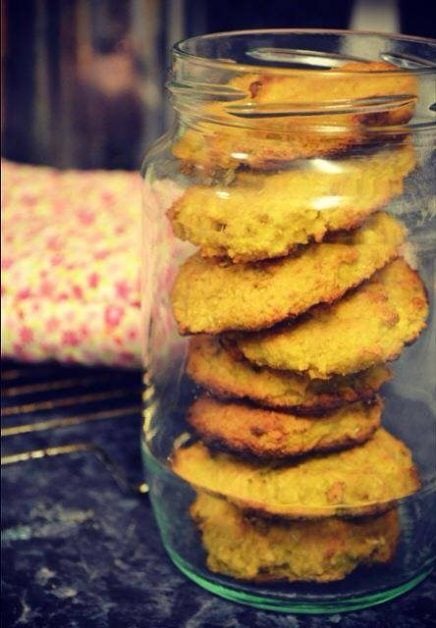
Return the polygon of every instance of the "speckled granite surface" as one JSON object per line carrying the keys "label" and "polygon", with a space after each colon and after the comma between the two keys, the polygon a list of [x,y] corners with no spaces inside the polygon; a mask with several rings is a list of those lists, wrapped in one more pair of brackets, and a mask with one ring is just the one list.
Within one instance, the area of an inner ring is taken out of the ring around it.
{"label": "speckled granite surface", "polygon": [[[2,439],[3,455],[9,463],[15,461],[10,456],[20,452],[87,442],[81,451],[11,463],[2,467],[2,627],[68,628],[72,627],[121,628],[246,628],[327,628],[331,627],[348,628],[395,628],[436,626],[436,577],[435,573],[413,591],[392,602],[372,609],[340,615],[322,616],[280,615],[237,605],[215,597],[185,579],[173,566],[162,548],[148,499],[128,487],[141,482],[139,446],[139,373],[93,371],[91,379],[95,383],[78,393],[98,395],[102,388],[113,390],[118,386],[126,394],[110,404],[111,409],[121,408],[119,418],[87,421],[79,424],[18,434],[7,435]],[[13,381],[8,379],[2,405],[7,409],[1,425],[7,427],[74,417],[80,415],[89,417],[107,407],[109,402],[101,399],[81,406],[73,405],[35,410],[28,398],[9,394]],[[19,386],[74,377],[89,379],[89,371],[78,369],[61,370],[19,366]],[[70,388],[67,393],[57,392],[55,398],[71,398],[78,389]],[[8,373],[18,365],[7,364]],[[44,394],[35,400],[44,403]],[[35,393],[30,397],[34,405]]]}

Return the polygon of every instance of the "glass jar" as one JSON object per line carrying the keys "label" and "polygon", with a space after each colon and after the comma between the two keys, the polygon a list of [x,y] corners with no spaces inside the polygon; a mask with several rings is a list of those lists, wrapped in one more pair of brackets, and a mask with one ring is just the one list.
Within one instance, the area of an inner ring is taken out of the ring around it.
{"label": "glass jar", "polygon": [[197,584],[225,598],[276,611],[312,613],[357,609],[387,601],[414,587],[428,575],[435,561],[435,505],[434,288],[435,217],[432,152],[435,144],[435,42],[416,38],[352,32],[279,30],[226,33],[193,38],[175,46],[169,87],[177,117],[171,130],[152,147],[144,161],[144,236],[143,311],[145,374],[143,452],[152,503],[164,545],[176,566]]}

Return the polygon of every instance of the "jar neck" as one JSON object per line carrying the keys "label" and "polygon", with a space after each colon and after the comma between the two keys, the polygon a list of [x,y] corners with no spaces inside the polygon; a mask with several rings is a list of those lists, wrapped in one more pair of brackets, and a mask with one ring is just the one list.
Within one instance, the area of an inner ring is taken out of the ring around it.
{"label": "jar neck", "polygon": [[[436,70],[425,58],[420,65],[417,61],[406,63],[401,55],[370,51],[367,58],[347,55],[347,45],[338,46],[342,53],[334,52],[298,50],[290,47],[300,45],[297,33],[266,32],[268,43],[289,41],[289,48],[261,47],[265,32],[225,34],[195,38],[181,44],[174,49],[172,69],[168,86],[172,96],[173,105],[182,123],[200,128],[207,125],[253,129],[283,130],[294,125],[339,127],[353,125],[358,121],[376,127],[403,125],[409,122],[416,109],[416,103],[428,90],[422,88],[434,85]],[[426,122],[431,122],[430,102],[420,106]],[[318,32],[313,47],[323,42]],[[257,63],[258,55],[263,55],[261,64]],[[380,41],[380,49],[388,44],[384,41]],[[348,32],[346,42],[354,36]],[[242,46],[244,63],[240,62]],[[254,42],[250,49],[250,37]]]}

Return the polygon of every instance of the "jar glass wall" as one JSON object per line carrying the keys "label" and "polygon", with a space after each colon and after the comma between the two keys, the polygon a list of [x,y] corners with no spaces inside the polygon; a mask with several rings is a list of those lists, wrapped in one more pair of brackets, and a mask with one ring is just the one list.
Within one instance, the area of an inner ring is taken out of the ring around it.
{"label": "jar glass wall", "polygon": [[436,361],[433,304],[435,236],[434,176],[435,116],[434,94],[436,41],[334,31],[252,31],[198,37],[175,46],[169,86],[177,116],[173,128],[151,148],[144,162],[144,249],[143,253],[144,403],[143,451],[152,502],[164,544],[175,564],[195,582],[221,596],[263,608],[292,612],[329,612],[359,608],[391,599],[419,583],[434,566],[436,509],[434,365]]}

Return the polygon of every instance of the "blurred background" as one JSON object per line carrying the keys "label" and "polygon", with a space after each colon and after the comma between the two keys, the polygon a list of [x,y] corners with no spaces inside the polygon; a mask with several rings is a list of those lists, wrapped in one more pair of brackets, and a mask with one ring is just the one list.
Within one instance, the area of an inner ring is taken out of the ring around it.
{"label": "blurred background", "polygon": [[95,169],[137,169],[147,146],[162,133],[169,123],[170,113],[165,94],[165,84],[172,44],[184,38],[209,32],[258,28],[353,28],[395,32],[431,37],[436,36],[432,3],[424,0],[282,0],[2,0],[2,156],[10,160],[66,168]]}

